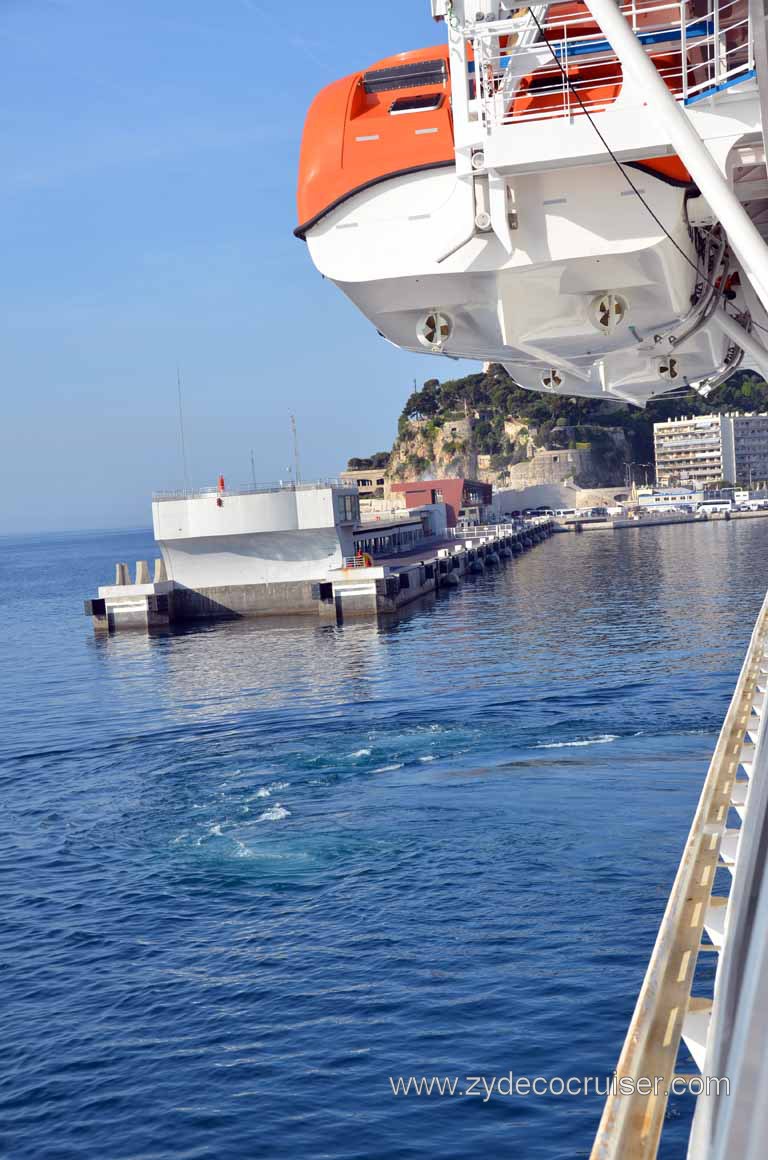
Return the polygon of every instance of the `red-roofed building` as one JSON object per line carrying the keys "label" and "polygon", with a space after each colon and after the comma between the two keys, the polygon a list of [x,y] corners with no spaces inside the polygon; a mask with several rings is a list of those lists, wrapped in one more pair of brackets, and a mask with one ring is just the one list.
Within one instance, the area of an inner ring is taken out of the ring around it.
{"label": "red-roofed building", "polygon": [[401,482],[391,484],[391,493],[404,494],[405,504],[409,510],[428,504],[445,503],[447,510],[447,522],[449,527],[455,527],[461,518],[483,522],[487,516],[486,509],[492,504],[492,488],[490,484],[472,480],[450,478],[444,479]]}

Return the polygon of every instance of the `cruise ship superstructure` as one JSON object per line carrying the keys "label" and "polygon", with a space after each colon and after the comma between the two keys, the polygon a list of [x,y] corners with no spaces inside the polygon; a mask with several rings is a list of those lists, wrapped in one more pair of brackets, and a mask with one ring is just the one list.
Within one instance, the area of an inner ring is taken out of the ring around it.
{"label": "cruise ship superstructure", "polygon": [[762,112],[766,75],[765,13],[757,0],[639,0],[619,6],[612,0],[517,6],[510,0],[432,0],[432,13],[447,29],[447,45],[403,52],[341,79],[320,92],[307,116],[300,164],[297,229],[320,272],[339,286],[390,342],[414,352],[503,363],[518,384],[533,390],[623,400],[642,405],[651,398],[693,386],[705,394],[740,366],[768,376],[768,186]]}

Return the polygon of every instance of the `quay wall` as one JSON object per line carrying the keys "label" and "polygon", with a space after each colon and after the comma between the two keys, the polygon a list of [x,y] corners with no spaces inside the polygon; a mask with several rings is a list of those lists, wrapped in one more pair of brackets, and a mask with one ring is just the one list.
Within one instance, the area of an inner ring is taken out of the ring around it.
{"label": "quay wall", "polygon": [[[155,579],[150,582],[147,562],[137,561],[135,583],[130,583],[127,564],[116,565],[116,584],[99,587],[98,598],[84,602],[97,630],[114,631],[121,628],[163,629],[172,624],[246,617],[304,615],[342,620],[348,617],[395,614],[404,606],[436,592],[440,587],[455,587],[467,575],[500,565],[552,534],[552,521],[542,520],[534,526],[513,530],[497,526],[474,530],[472,538],[426,551],[424,559],[411,563],[379,565],[365,564],[327,569],[319,579],[286,579],[284,566],[280,580],[255,583],[184,584],[174,575],[166,577],[162,560],[155,563]],[[198,575],[208,567],[223,572],[214,552],[205,552]],[[236,537],[257,540],[262,536]],[[285,531],[279,537],[285,543]],[[165,562],[170,554],[164,550]]]}
{"label": "quay wall", "polygon": [[283,581],[270,583],[212,586],[195,589],[176,586],[172,600],[172,620],[181,623],[189,621],[277,615],[318,614],[318,600],[314,594],[316,585],[308,581]]}

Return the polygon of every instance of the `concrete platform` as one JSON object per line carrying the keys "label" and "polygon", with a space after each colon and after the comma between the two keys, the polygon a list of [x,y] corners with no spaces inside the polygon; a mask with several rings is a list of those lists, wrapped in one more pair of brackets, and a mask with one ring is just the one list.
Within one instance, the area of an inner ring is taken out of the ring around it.
{"label": "concrete platform", "polygon": [[194,589],[166,578],[162,560],[155,562],[155,579],[150,583],[147,562],[137,562],[135,583],[131,583],[126,564],[116,565],[116,584],[98,588],[98,598],[84,603],[97,631],[132,629],[152,630],[197,621],[249,617],[306,615],[339,621],[349,617],[395,616],[403,607],[438,591],[442,587],[456,587],[466,575],[481,573],[510,560],[550,535],[554,528],[551,520],[542,519],[520,528],[498,526],[473,529],[465,534],[426,542],[409,555],[367,564],[353,557],[345,566],[327,569],[323,578],[316,581],[296,581],[210,586]]}

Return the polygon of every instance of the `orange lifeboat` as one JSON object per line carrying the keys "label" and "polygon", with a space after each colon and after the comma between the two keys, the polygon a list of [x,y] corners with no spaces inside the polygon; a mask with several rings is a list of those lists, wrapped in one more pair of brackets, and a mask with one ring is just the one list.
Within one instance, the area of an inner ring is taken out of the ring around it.
{"label": "orange lifeboat", "polygon": [[[306,119],[299,165],[297,236],[303,237],[327,214],[347,200],[380,182],[435,168],[454,166],[455,160],[448,46],[437,46],[406,52],[378,61],[367,70],[351,74],[323,89],[313,101]],[[589,111],[600,112],[617,100],[623,86],[620,66],[612,54],[600,60],[599,38],[603,37],[585,5],[577,0],[549,6],[546,40],[598,37],[598,44],[583,62],[568,57],[567,76]],[[552,117],[582,114],[580,103],[564,89],[561,70],[554,60],[521,79],[510,104],[511,117]],[[690,184],[690,176],[676,157],[645,160],[641,168],[675,184]],[[679,51],[666,50],[651,55],[669,87],[676,91],[680,88],[681,70]],[[658,22],[658,4],[653,4],[644,23]],[[502,63],[511,44],[501,45]],[[637,0],[641,8],[651,0]]]}

